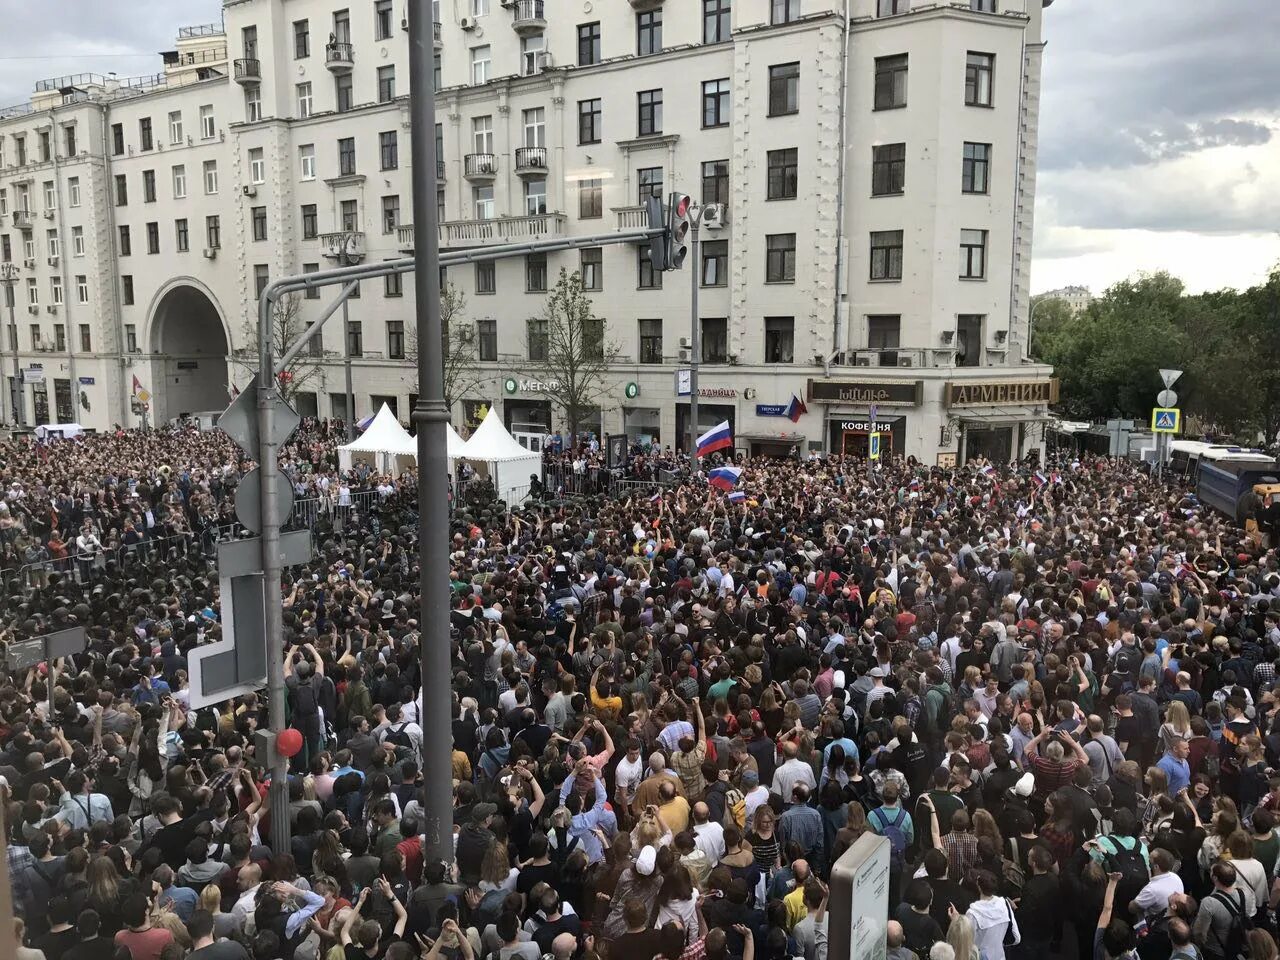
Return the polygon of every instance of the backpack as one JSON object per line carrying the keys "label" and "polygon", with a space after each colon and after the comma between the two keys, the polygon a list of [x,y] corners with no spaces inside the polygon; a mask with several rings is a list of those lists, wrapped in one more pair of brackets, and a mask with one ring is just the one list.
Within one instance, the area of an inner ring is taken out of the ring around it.
{"label": "backpack", "polygon": [[1246,933],[1252,925],[1251,918],[1244,915],[1244,895],[1242,891],[1236,891],[1239,901],[1234,901],[1218,890],[1209,896],[1223,905],[1231,917],[1231,923],[1223,944],[1225,960],[1235,960],[1248,956]]}
{"label": "backpack", "polygon": [[745,796],[740,790],[731,787],[724,795],[724,809],[723,826],[735,825],[739,830],[744,830],[746,826],[746,813]]}
{"label": "backpack", "polygon": [[883,807],[877,807],[871,812],[880,828],[881,835],[888,839],[891,845],[891,865],[896,868],[901,869],[905,864],[908,842],[903,826],[907,815],[904,809],[898,808],[896,812],[896,816],[891,822],[885,812]]}
{"label": "backpack", "polygon": [[[1105,868],[1108,873],[1118,872],[1122,875],[1115,895],[1118,902],[1128,902],[1137,897],[1150,878],[1149,869],[1142,855],[1141,848],[1141,841],[1132,838],[1134,846],[1130,850],[1123,846],[1119,837],[1109,835],[1098,839],[1106,842],[1102,847],[1105,858]],[[1108,845],[1115,851],[1107,850]]]}
{"label": "backpack", "polygon": [[1135,646],[1122,646],[1115,655],[1115,670],[1126,675],[1136,684],[1142,662],[1144,658],[1142,651]]}
{"label": "backpack", "polygon": [[390,744],[398,748],[397,754],[401,748],[412,753],[413,747],[413,743],[411,737],[407,734],[406,729],[408,722],[406,721],[395,727],[389,728],[384,738],[384,743]]}
{"label": "backpack", "polygon": [[1002,872],[1003,892],[1005,896],[1016,899],[1021,896],[1025,883],[1025,874],[1019,861],[1002,858]]}

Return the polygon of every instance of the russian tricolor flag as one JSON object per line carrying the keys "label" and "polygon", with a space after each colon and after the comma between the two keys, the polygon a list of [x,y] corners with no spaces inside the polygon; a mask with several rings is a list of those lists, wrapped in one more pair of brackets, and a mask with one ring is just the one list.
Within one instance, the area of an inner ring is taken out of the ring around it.
{"label": "russian tricolor flag", "polygon": [[371,425],[375,418],[376,414],[370,414],[370,415],[358,421],[356,425],[358,430],[363,432]]}
{"label": "russian tricolor flag", "polygon": [[786,410],[786,416],[794,423],[798,422],[801,416],[807,413],[807,407],[794,393]]}
{"label": "russian tricolor flag", "polygon": [[739,482],[742,472],[740,468],[729,466],[721,466],[710,471],[708,478],[709,484],[727,491],[732,490]]}
{"label": "russian tricolor flag", "polygon": [[995,470],[994,466],[990,464],[986,464],[981,468],[980,472],[985,476],[989,477],[995,473]]}
{"label": "russian tricolor flag", "polygon": [[729,422],[726,420],[697,438],[696,445],[696,456],[706,456],[718,450],[732,447],[732,437]]}
{"label": "russian tricolor flag", "polygon": [[662,498],[662,492],[660,491],[652,495],[649,502],[651,503],[655,503],[659,502]]}
{"label": "russian tricolor flag", "polygon": [[1043,487],[1048,481],[1044,474],[1042,472],[1038,472],[1033,475],[1032,479],[1037,487]]}
{"label": "russian tricolor flag", "polygon": [[728,501],[735,503],[740,503],[745,502],[746,498],[745,492],[741,491],[733,491],[728,494]]}

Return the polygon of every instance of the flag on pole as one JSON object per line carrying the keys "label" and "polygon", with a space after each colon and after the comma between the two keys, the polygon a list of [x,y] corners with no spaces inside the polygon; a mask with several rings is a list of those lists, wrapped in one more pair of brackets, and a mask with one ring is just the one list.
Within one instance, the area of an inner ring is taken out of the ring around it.
{"label": "flag on pole", "polygon": [[372,414],[356,422],[357,429],[361,431],[367,430],[374,420],[376,415]]}
{"label": "flag on pole", "polygon": [[135,395],[143,389],[143,386],[135,373],[132,378],[132,393]]}
{"label": "flag on pole", "polygon": [[662,493],[660,490],[650,497],[649,503],[655,503],[659,502],[662,498]]}
{"label": "flag on pole", "polygon": [[745,492],[738,490],[728,493],[728,501],[735,503],[740,503],[745,502],[746,498]]}
{"label": "flag on pole", "polygon": [[794,393],[786,410],[786,416],[794,423],[798,422],[801,416],[808,412],[807,407]]}
{"label": "flag on pole", "polygon": [[696,456],[706,456],[718,450],[732,447],[732,437],[729,422],[726,420],[697,438],[696,445]]}
{"label": "flag on pole", "polygon": [[994,466],[990,464],[987,464],[982,467],[980,471],[983,475],[988,477],[992,476],[995,472]]}
{"label": "flag on pole", "polygon": [[709,474],[708,481],[711,485],[727,491],[732,490],[739,482],[742,472],[741,468],[728,466],[714,468]]}
{"label": "flag on pole", "polygon": [[1033,481],[1038,488],[1045,486],[1048,481],[1044,474],[1041,472],[1036,472],[1032,478]]}

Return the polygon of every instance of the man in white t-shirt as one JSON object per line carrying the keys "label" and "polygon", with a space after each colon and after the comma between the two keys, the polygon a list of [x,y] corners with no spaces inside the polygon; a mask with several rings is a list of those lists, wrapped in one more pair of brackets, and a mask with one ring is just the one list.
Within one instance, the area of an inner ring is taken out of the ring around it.
{"label": "man in white t-shirt", "polygon": [[1174,862],[1170,852],[1158,847],[1151,850],[1149,856],[1151,878],[1130,904],[1130,910],[1136,918],[1153,919],[1166,913],[1171,895],[1184,894],[1184,886],[1181,878],[1174,870]]}
{"label": "man in white t-shirt", "polygon": [[620,810],[630,810],[634,802],[637,788],[644,778],[645,767],[642,755],[642,744],[638,739],[630,738],[625,743],[626,753],[615,769],[615,796]]}

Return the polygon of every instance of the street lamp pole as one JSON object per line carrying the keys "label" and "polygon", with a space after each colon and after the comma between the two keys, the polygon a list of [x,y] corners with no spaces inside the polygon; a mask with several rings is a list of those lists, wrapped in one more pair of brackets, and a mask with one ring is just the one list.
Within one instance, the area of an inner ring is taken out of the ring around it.
{"label": "street lamp pole", "polygon": [[429,0],[414,0],[409,4],[410,100],[415,238],[416,327],[418,343],[418,373],[421,390],[412,417],[417,429],[419,524],[420,639],[422,696],[420,724],[427,735],[422,738],[422,770],[425,782],[424,861],[453,861],[452,804],[451,684],[449,620],[448,470],[446,428],[450,414],[445,402],[438,235],[435,183],[434,21]]}
{"label": "street lamp pole", "polygon": [[[342,300],[342,311],[343,321],[342,334],[344,349],[345,397],[347,443],[352,442],[355,438],[355,419],[352,364],[348,305],[349,297]],[[350,266],[349,247],[354,241],[354,235],[344,231],[340,256],[340,261],[343,267]]]}
{"label": "street lamp pole", "polygon": [[693,266],[690,272],[691,276],[690,395],[690,456],[695,472],[700,468],[700,458],[697,453],[697,439],[699,435],[699,386],[698,382],[701,347],[699,308],[700,252],[699,229],[701,209],[690,210],[691,229],[690,234],[691,240],[690,249]]}
{"label": "street lamp pole", "polygon": [[[18,267],[10,261],[0,262],[0,284],[4,285],[8,314],[8,329],[0,338],[0,374],[2,374],[5,343],[9,341],[11,332],[17,328],[14,315],[16,296],[15,287],[19,273]],[[12,388],[6,384],[0,391],[0,423],[8,422],[6,412],[12,401]],[[14,382],[17,383],[19,377],[17,347],[14,343]],[[18,417],[15,409],[12,421],[16,424]]]}

